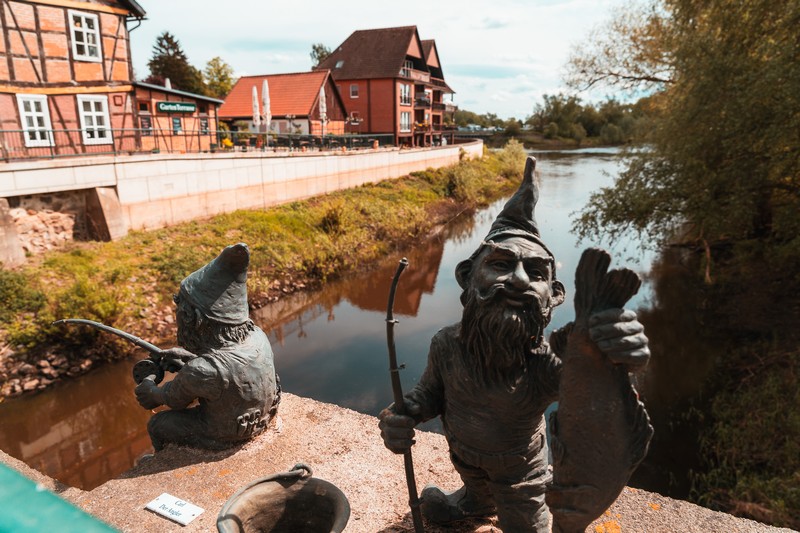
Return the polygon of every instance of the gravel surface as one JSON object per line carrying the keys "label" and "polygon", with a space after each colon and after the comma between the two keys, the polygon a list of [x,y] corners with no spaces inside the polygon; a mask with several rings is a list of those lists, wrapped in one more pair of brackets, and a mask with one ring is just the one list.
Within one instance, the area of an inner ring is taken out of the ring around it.
{"label": "gravel surface", "polygon": [[[92,514],[125,532],[174,532],[214,531],[217,513],[228,498],[244,485],[261,477],[289,470],[300,461],[312,467],[315,477],[330,481],[348,496],[352,512],[345,532],[396,532],[413,531],[407,500],[403,460],[385,449],[379,436],[376,417],[284,393],[278,422],[269,431],[243,446],[224,452],[209,452],[171,446],[122,476],[88,492],[64,487],[0,452],[0,460],[18,469]],[[598,533],[635,532],[659,533],[688,532],[792,532],[724,514],[641,490],[626,488],[612,507],[586,531]],[[420,491],[429,482],[449,490],[459,488],[459,478],[451,466],[444,436],[419,431],[413,453],[417,485]],[[180,526],[144,509],[146,504],[165,492],[202,507],[206,511],[187,526]],[[466,522],[450,528],[425,527],[429,533],[471,531],[484,532],[499,531],[492,520]]]}

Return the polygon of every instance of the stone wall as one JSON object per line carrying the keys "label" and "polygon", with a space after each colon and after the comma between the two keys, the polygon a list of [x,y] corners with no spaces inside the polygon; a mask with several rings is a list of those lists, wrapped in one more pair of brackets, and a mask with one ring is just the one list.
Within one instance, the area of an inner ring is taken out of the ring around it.
{"label": "stone wall", "polygon": [[75,240],[85,240],[89,238],[86,215],[86,192],[81,190],[35,195],[26,195],[8,199],[9,208],[8,213],[15,227],[19,245],[26,255],[35,255],[62,246],[67,242]]}
{"label": "stone wall", "polygon": [[8,163],[0,166],[0,197],[9,203],[0,230],[0,261],[11,264],[19,262],[20,255],[41,253],[72,240],[98,239],[105,240],[121,238],[131,229],[153,229],[243,209],[259,209],[405,175],[411,172],[455,164],[462,157],[480,157],[484,151],[482,141],[474,141],[466,144],[414,149],[380,148],[347,152],[264,152],[117,156]]}

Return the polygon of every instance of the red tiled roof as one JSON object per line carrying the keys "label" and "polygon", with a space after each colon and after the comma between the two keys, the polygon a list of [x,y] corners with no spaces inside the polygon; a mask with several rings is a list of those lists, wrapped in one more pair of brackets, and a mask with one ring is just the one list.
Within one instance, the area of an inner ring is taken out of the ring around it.
{"label": "red tiled roof", "polygon": [[[355,31],[319,65],[319,69],[329,69],[334,79],[396,78],[403,65],[409,45],[413,39],[418,39],[416,26],[401,27]],[[339,69],[335,66],[341,61]]]}
{"label": "red tiled roof", "polygon": [[327,78],[329,74],[327,70],[318,70],[309,72],[252,76],[241,77],[234,86],[219,110],[219,118],[224,119],[252,117],[252,89],[254,85],[258,92],[260,105],[262,99],[261,92],[264,78],[268,81],[270,97],[270,108],[272,116],[283,116],[291,114],[300,117],[310,115],[313,107],[319,97],[320,88]]}

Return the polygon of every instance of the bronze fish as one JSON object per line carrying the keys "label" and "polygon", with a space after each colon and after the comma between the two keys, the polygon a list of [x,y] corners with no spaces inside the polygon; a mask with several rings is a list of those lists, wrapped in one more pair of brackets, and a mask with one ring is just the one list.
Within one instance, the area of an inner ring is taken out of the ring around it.
{"label": "bronze fish", "polygon": [[553,531],[557,533],[581,533],[614,502],[626,484],[631,474],[646,455],[653,429],[625,368],[611,363],[600,351],[589,336],[589,318],[593,313],[607,309],[620,308],[638,291],[641,281],[633,271],[626,269],[607,271],[611,257],[603,250],[587,248],[582,255],[576,271],[575,320],[567,339],[560,382],[558,409],[551,417],[553,464],[553,482],[546,495],[546,500],[553,516]]}

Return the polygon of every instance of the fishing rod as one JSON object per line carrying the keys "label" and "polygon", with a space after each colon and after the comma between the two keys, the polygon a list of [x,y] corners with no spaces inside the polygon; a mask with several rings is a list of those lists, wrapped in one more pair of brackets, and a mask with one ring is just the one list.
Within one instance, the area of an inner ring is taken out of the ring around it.
{"label": "fishing rod", "polygon": [[[405,257],[400,260],[392,281],[387,306],[386,330],[389,358],[389,367],[394,399],[395,412],[400,415],[404,415],[406,410],[399,373],[400,368],[397,363],[396,351],[394,337],[394,326],[397,322],[393,315],[393,308],[396,290],[400,276],[409,263]],[[410,448],[403,453],[406,480],[409,496],[409,501],[415,533],[424,533],[420,504],[415,480],[411,449]]]}
{"label": "fishing rod", "polygon": [[157,384],[163,380],[164,374],[164,370],[161,365],[161,361],[164,350],[142,339],[131,334],[113,327],[92,320],[84,319],[62,319],[53,322],[53,325],[70,324],[80,324],[89,326],[118,336],[132,343],[137,346],[146,350],[151,354],[149,358],[137,362],[132,369],[133,378],[137,385],[144,379],[149,376],[153,377],[153,381]]}

